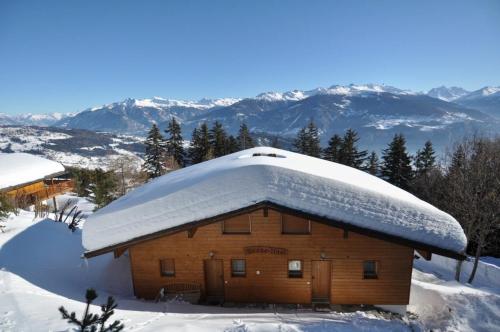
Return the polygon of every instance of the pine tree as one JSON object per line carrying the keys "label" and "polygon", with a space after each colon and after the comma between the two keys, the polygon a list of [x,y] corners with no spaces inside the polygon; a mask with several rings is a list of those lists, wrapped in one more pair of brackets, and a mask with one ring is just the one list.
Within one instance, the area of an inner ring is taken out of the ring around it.
{"label": "pine tree", "polygon": [[228,154],[236,152],[241,150],[240,145],[238,141],[238,139],[231,135],[227,137],[226,144],[226,150]]}
{"label": "pine tree", "polygon": [[384,179],[389,182],[405,190],[409,189],[411,181],[413,177],[413,172],[411,166],[411,158],[406,149],[406,140],[402,134],[396,134],[393,139],[388,148],[383,151],[383,161],[381,173]]}
{"label": "pine tree", "polygon": [[210,131],[210,145],[212,149],[213,153],[213,157],[216,158],[227,154],[226,147],[226,142],[227,136],[222,124],[220,122],[216,121]]}
{"label": "pine tree", "polygon": [[143,170],[147,173],[149,178],[153,178],[158,177],[164,174],[166,170],[165,169],[164,160],[165,162],[165,143],[164,139],[155,123],[153,125],[147,136],[145,144],[146,144],[145,155],[145,162],[143,166]]}
{"label": "pine tree", "polygon": [[367,160],[367,162],[366,171],[371,174],[375,176],[378,176],[380,171],[379,159],[375,151],[372,151]]}
{"label": "pine tree", "polygon": [[250,148],[252,148],[256,145],[254,145],[252,137],[251,137],[247,126],[245,123],[241,123],[239,131],[237,141],[240,150],[244,150]]}
{"label": "pine tree", "polygon": [[16,212],[16,210],[14,206],[7,196],[6,194],[0,193],[0,221],[7,218],[11,212]]}
{"label": "pine tree", "polygon": [[434,150],[431,141],[426,141],[423,150],[418,150],[416,154],[415,160],[415,164],[416,172],[417,176],[428,174],[435,166],[435,161],[436,159]]}
{"label": "pine tree", "polygon": [[107,172],[101,169],[97,168],[92,173],[92,182],[89,186],[91,193],[91,201],[96,205],[96,209],[102,208],[108,204],[116,198],[116,194],[118,185],[115,173],[112,171]]}
{"label": "pine tree", "polygon": [[339,155],[340,149],[342,145],[342,139],[339,135],[335,134],[329,139],[328,146],[324,151],[323,158],[330,161],[335,162],[339,162]]}
{"label": "pine tree", "polygon": [[351,129],[348,129],[343,137],[341,146],[339,150],[339,162],[345,165],[356,168],[360,169],[362,165],[366,158],[367,152],[366,150],[360,151],[358,150],[357,143],[359,139],[357,132]]}
{"label": "pine tree", "polygon": [[183,146],[183,141],[180,124],[176,120],[173,116],[165,131],[169,136],[166,141],[166,145],[167,155],[173,158],[179,167],[183,167],[185,162],[185,154]]}
{"label": "pine tree", "polygon": [[279,137],[277,136],[273,136],[273,138],[271,140],[270,146],[274,148],[281,148],[280,142],[279,141]]}
{"label": "pine tree", "polygon": [[312,120],[311,120],[306,127],[302,128],[298,133],[297,137],[294,143],[294,146],[297,152],[307,155],[320,158],[321,154],[320,140],[318,130],[316,126]]}
{"label": "pine tree", "polygon": [[302,127],[298,132],[293,144],[295,151],[302,154],[307,154],[307,138],[306,127]]}
{"label": "pine tree", "polygon": [[119,332],[125,327],[118,319],[106,327],[106,324],[109,318],[114,314],[114,310],[117,306],[113,297],[109,296],[106,303],[101,306],[101,315],[89,313],[90,305],[98,296],[94,289],[87,289],[86,294],[86,307],[82,319],[80,320],[76,317],[76,313],[74,312],[69,313],[63,306],[59,307],[59,311],[61,314],[63,319],[68,321],[71,324],[76,325],[81,332],[92,332],[96,331],[105,332]]}
{"label": "pine tree", "polygon": [[209,136],[209,130],[207,124],[203,123],[199,128],[195,128],[193,131],[192,137],[189,150],[189,157],[191,164],[195,164],[211,159],[211,152]]}

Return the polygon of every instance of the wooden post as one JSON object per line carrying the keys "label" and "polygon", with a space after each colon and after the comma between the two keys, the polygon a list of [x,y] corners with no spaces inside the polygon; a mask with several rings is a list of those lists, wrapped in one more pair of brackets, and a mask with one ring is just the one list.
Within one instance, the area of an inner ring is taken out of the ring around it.
{"label": "wooden post", "polygon": [[53,201],[54,209],[54,214],[58,213],[57,212],[57,206],[56,197],[54,196],[52,197]]}

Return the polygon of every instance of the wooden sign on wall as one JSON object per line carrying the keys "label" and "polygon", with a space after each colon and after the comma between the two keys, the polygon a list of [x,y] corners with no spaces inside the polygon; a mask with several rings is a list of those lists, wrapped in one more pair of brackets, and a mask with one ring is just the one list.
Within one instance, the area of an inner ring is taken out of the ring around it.
{"label": "wooden sign on wall", "polygon": [[285,255],[288,253],[287,249],[283,248],[270,247],[262,246],[249,246],[251,247],[246,247],[245,246],[244,251],[246,255],[253,254],[270,254],[281,255]]}

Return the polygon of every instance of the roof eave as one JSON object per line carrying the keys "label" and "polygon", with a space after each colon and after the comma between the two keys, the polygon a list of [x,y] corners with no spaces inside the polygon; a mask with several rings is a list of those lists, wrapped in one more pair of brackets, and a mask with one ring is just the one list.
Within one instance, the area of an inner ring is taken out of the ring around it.
{"label": "roof eave", "polygon": [[428,251],[443,256],[459,260],[465,260],[467,255],[448,249],[442,248],[378,231],[354,225],[348,223],[319,216],[294,209],[268,201],[263,201],[258,203],[232,211],[212,217],[191,222],[149,234],[137,237],[124,242],[85,252],[82,256],[89,258],[101,255],[119,249],[126,248],[139,243],[193,228],[202,226],[216,222],[224,219],[264,208],[269,208],[281,212],[298,216],[320,223],[350,231],[363,235],[417,249]]}
{"label": "roof eave", "polygon": [[18,188],[33,184],[34,183],[44,180],[53,178],[67,173],[66,169],[65,171],[61,171],[49,174],[39,178],[38,179],[23,183],[3,188],[0,188],[0,192],[5,192],[17,189]]}

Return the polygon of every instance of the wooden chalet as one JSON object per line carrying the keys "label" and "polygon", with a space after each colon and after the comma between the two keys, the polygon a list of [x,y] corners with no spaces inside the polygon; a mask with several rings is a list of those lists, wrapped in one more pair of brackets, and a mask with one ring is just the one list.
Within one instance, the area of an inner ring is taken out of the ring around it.
{"label": "wooden chalet", "polygon": [[57,162],[33,155],[24,153],[0,153],[0,192],[7,196],[16,206],[23,207],[31,205],[35,205],[43,201],[72,190],[74,186],[73,181],[68,178],[63,165]]}
{"label": "wooden chalet", "polygon": [[411,278],[415,249],[428,260],[433,253],[459,259],[464,259],[465,238],[461,228],[452,217],[409,194],[381,180],[358,170],[322,160],[272,148],[254,148],[173,172],[139,188],[99,211],[88,219],[83,230],[84,255],[89,258],[113,251],[116,258],[126,253],[130,262],[134,291],[138,298],[155,299],[160,294],[190,294],[199,292],[201,301],[214,302],[279,303],[304,304],[319,303],[340,304],[406,305],[409,301]]}

